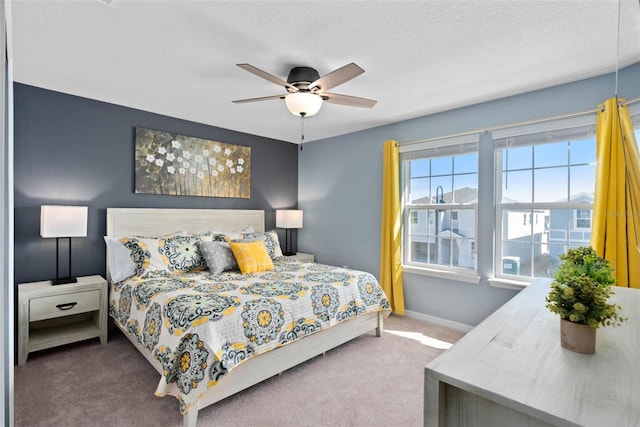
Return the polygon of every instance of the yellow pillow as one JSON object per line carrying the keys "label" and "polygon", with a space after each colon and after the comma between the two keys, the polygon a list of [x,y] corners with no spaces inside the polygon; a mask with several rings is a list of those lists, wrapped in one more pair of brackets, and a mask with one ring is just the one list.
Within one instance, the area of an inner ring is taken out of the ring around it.
{"label": "yellow pillow", "polygon": [[230,241],[229,244],[238,264],[242,274],[257,272],[262,271],[272,270],[274,266],[272,260],[267,251],[264,241],[260,240],[252,241],[238,242]]}

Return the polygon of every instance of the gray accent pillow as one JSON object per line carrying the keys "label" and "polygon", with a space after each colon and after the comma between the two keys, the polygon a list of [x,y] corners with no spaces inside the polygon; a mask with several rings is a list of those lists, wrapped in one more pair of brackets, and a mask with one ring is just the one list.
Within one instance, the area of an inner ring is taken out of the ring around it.
{"label": "gray accent pillow", "polygon": [[199,248],[204,258],[209,269],[212,274],[219,274],[225,271],[236,270],[239,268],[234,255],[228,243],[217,241],[211,241],[207,242],[203,242],[199,243]]}

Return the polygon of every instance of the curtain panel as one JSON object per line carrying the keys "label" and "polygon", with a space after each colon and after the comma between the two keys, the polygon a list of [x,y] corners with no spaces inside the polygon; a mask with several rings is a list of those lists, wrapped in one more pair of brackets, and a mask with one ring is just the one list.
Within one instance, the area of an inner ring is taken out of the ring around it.
{"label": "curtain panel", "polygon": [[390,303],[393,313],[403,315],[405,311],[402,278],[402,221],[400,197],[399,149],[396,141],[390,140],[384,142],[383,151],[383,183],[382,206],[381,236],[380,273],[380,283]]}
{"label": "curtain panel", "polygon": [[640,253],[638,237],[640,232],[640,157],[634,132],[634,128],[629,111],[623,100],[613,97],[599,105],[597,117],[596,153],[597,159],[596,184],[594,195],[593,224],[591,245],[598,254],[608,260],[615,271],[618,286],[640,288]]}

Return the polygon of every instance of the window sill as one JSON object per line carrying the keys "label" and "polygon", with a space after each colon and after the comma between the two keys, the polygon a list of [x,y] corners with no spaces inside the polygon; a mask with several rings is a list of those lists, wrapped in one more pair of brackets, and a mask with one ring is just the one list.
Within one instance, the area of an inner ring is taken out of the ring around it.
{"label": "window sill", "polygon": [[455,281],[477,284],[480,282],[480,276],[472,273],[465,273],[442,270],[431,269],[427,268],[404,265],[403,264],[402,269],[403,272],[434,277],[442,278]]}
{"label": "window sill", "polygon": [[525,288],[532,283],[527,281],[513,280],[502,278],[497,278],[493,277],[488,279],[489,284],[494,287],[502,288],[507,289],[521,290]]}

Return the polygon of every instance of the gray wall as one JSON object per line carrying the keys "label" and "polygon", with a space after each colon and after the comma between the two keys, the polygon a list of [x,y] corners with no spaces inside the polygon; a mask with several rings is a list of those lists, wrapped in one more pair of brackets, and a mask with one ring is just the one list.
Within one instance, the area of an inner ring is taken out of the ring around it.
{"label": "gray wall", "polygon": [[[42,239],[39,234],[40,204],[72,204],[89,206],[88,238],[73,238],[73,275],[105,274],[105,247],[102,237],[106,231],[106,207],[134,207],[264,209],[267,230],[275,227],[275,208],[297,208],[298,147],[294,144],[250,135],[25,85],[16,83],[14,87],[15,133],[15,283],[46,280],[55,276],[55,239]],[[134,127],[142,127],[252,147],[251,199],[150,195],[134,193]],[[67,241],[63,240],[61,254],[61,275],[66,274]],[[280,238],[284,239],[284,233],[279,229]]]}
{"label": "gray wall", "polygon": [[[304,228],[299,232],[298,244],[301,251],[315,253],[317,261],[360,269],[379,275],[379,261],[382,173],[382,143],[389,138],[401,142],[441,136],[553,115],[595,108],[598,104],[614,95],[615,80],[614,73],[598,77],[392,124],[339,137],[305,143],[299,157],[299,208],[304,210],[305,218]],[[478,257],[479,272],[483,280],[477,285],[407,273],[403,274],[406,309],[411,311],[474,326],[512,297],[516,291],[493,287],[486,282],[493,272],[493,229],[485,225],[494,223],[493,196],[493,174],[490,169],[482,168],[479,183],[480,200],[479,204]],[[640,64],[636,64],[620,71],[618,94],[622,97],[631,98],[640,96]],[[480,144],[479,161],[484,164],[494,162],[491,135],[482,134]]]}

